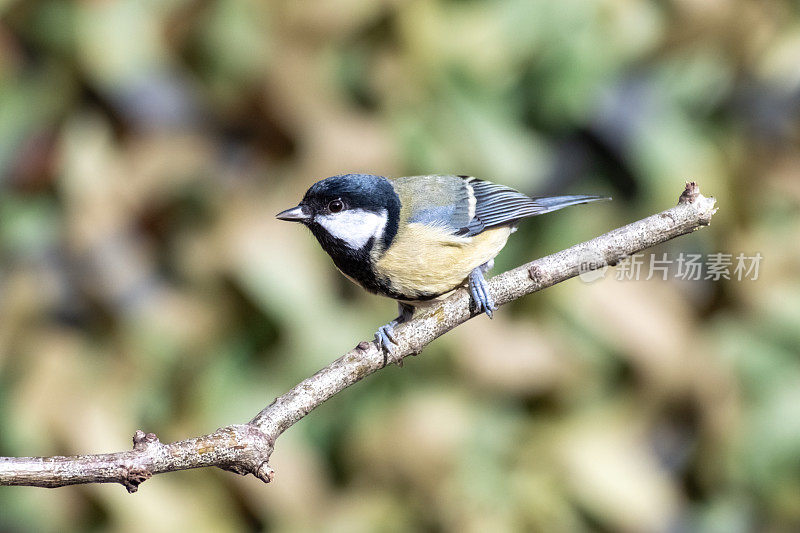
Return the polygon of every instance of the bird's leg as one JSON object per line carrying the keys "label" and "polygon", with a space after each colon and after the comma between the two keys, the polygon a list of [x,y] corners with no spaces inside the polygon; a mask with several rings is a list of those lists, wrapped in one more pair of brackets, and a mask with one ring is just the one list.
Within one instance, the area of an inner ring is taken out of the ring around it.
{"label": "bird's leg", "polygon": [[385,364],[388,363],[387,355],[392,355],[397,343],[394,334],[394,328],[398,325],[409,320],[413,315],[414,307],[408,304],[402,302],[398,302],[399,316],[387,324],[378,328],[375,337],[376,342],[379,348],[384,352],[385,360]]}
{"label": "bird's leg", "polygon": [[495,302],[490,292],[484,275],[493,265],[493,260],[492,260],[474,269],[470,274],[468,278],[468,285],[474,303],[475,309],[478,313],[485,312],[489,318],[493,318],[493,313],[496,308]]}

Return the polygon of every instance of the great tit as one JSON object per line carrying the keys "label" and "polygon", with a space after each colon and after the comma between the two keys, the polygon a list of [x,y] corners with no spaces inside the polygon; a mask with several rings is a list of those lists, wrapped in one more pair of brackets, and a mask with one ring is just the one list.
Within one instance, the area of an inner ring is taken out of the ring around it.
{"label": "great tit", "polygon": [[395,342],[393,328],[411,317],[415,307],[444,295],[463,285],[468,286],[477,312],[484,312],[491,318],[496,307],[484,276],[521,219],[592,201],[607,199],[599,196],[577,195],[549,197],[530,197],[508,187],[472,177],[460,175],[423,175],[391,179],[370,174],[346,174],[329,177],[316,183],[306,193],[299,205],[278,214],[277,219],[302,223],[308,227],[341,272],[348,278],[368,291],[398,300],[400,315],[379,329],[375,335],[378,346],[391,354]]}

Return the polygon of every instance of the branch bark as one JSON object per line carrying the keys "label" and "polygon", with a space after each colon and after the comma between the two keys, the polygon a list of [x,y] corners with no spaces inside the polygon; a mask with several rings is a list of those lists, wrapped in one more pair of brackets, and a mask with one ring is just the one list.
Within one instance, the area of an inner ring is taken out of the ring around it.
{"label": "branch bark", "polygon": [[[383,354],[373,342],[362,341],[358,346],[276,399],[246,424],[227,426],[207,435],[167,444],[161,443],[154,434],[136,431],[133,450],[108,454],[43,457],[0,457],[0,485],[17,485],[52,487],[90,483],[120,483],[132,494],[141,483],[155,474],[202,467],[217,467],[244,475],[252,474],[265,482],[272,481],[274,474],[268,463],[276,440],[282,433],[326,400],[356,382],[386,366]],[[696,182],[687,183],[677,206],[570,248],[503,273],[488,281],[497,305],[501,305],[559,283],[584,272],[616,264],[623,259],[642,250],[706,226],[716,211],[714,199],[702,196]],[[400,365],[405,357],[418,354],[430,342],[474,316],[467,290],[459,289],[439,304],[422,312],[395,330],[397,344],[392,361]]]}

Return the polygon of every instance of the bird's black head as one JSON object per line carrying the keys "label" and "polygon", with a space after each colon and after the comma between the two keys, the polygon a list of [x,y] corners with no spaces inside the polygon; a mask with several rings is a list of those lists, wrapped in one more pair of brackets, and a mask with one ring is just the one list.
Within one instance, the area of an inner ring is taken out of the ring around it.
{"label": "bird's black head", "polygon": [[345,174],[327,178],[314,184],[307,192],[298,206],[278,214],[278,219],[300,222],[308,226],[323,248],[332,258],[339,269],[369,289],[373,277],[371,252],[377,244],[387,249],[397,234],[401,203],[390,181],[384,177],[366,174]]}
{"label": "bird's black head", "polygon": [[308,190],[300,204],[308,209],[314,214],[335,214],[341,212],[359,210],[378,214],[384,212],[390,213],[396,207],[399,212],[399,199],[388,179],[381,176],[365,174],[346,174],[329,177],[316,183]]}

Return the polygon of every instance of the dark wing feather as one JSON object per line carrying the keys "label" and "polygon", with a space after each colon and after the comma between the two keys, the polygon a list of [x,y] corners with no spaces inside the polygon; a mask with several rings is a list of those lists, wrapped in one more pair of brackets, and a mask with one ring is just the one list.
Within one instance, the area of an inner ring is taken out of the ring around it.
{"label": "dark wing feather", "polygon": [[468,225],[460,229],[456,234],[467,236],[477,235],[488,228],[515,223],[521,219],[557,210],[570,206],[594,201],[608,199],[600,196],[579,195],[548,197],[530,197],[508,187],[475,178],[465,178],[465,182],[471,187],[475,200],[475,215]]}

